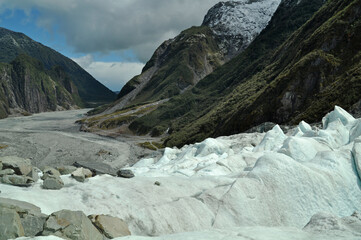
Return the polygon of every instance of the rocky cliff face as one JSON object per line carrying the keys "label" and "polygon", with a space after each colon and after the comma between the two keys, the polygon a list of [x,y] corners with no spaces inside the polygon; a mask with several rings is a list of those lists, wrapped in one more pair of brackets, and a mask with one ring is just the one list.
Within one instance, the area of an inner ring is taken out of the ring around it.
{"label": "rocky cliff face", "polygon": [[82,103],[75,85],[67,74],[63,71],[61,67],[57,67],[47,71],[40,62],[26,55],[19,55],[16,59],[9,64],[4,63],[0,64],[0,118],[3,118],[13,113],[37,113],[47,111],[51,111],[75,108],[82,104]]}
{"label": "rocky cliff face", "polygon": [[282,0],[240,0],[238,1],[234,1],[220,2],[210,9],[204,19],[202,25],[210,27],[212,31],[215,35],[220,48],[227,58],[230,59],[248,47],[253,40],[267,25]]}
{"label": "rocky cliff face", "polygon": [[14,32],[0,27],[0,62],[4,62],[8,63],[12,62],[15,58],[21,54],[26,54],[36,59],[42,63],[46,70],[50,70],[56,66],[60,66],[73,82],[77,88],[80,96],[82,100],[86,105],[113,101],[116,97],[116,95],[95,79],[72,60],[53,50],[33,40],[21,33]]}

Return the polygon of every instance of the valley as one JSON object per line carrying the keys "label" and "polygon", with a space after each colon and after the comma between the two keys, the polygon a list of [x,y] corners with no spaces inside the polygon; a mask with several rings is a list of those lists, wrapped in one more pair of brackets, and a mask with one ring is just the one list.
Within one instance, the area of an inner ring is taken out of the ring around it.
{"label": "valley", "polygon": [[41,113],[25,117],[11,117],[0,120],[0,144],[7,146],[0,150],[0,156],[17,156],[31,159],[33,164],[38,167],[53,166],[71,165],[75,162],[89,162],[95,164],[102,165],[111,171],[118,169],[127,165],[132,165],[142,156],[151,153],[151,151],[138,146],[138,143],[149,141],[148,137],[128,136],[119,136],[116,138],[104,137],[94,134],[79,131],[80,125],[74,122],[82,118],[89,109],[77,110]]}
{"label": "valley", "polygon": [[[77,0],[70,7],[65,2],[67,17],[79,11],[81,19],[65,25],[49,13],[35,4],[29,3],[36,10],[21,10],[36,27],[31,33],[53,29],[58,37],[52,46],[65,45],[64,52],[71,53],[69,58],[21,33],[0,27],[0,240],[57,240],[61,239],[80,240],[302,240],[310,239],[361,240],[361,113],[361,0],[252,0],[216,1],[190,0],[193,9],[188,8],[187,0],[169,1],[157,5],[152,0],[113,1]],[[0,2],[0,24],[7,19],[1,12],[3,6]],[[99,81],[87,71],[100,77]],[[124,21],[123,15],[131,18]]]}

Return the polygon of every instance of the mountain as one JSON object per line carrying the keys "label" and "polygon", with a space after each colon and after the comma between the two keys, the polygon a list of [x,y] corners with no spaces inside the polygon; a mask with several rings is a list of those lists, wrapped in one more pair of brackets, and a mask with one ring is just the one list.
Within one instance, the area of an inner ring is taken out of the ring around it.
{"label": "mountain", "polygon": [[[323,0],[314,1],[310,0],[283,0],[266,28],[253,41],[246,50],[203,79],[191,90],[180,96],[176,96],[153,112],[136,120],[128,127],[139,135],[149,133],[156,135],[163,133],[168,129],[169,135],[165,141],[168,146],[180,146],[202,140],[208,137],[223,135],[240,132],[260,123],[275,120],[262,112],[257,112],[254,104],[262,90],[273,82],[282,71],[282,66],[278,65],[277,55],[281,53],[278,49],[289,41],[289,37],[311,18],[316,11],[324,4]],[[270,103],[273,98],[277,99],[277,96],[268,95],[268,99],[264,103]],[[273,111],[277,110],[273,105],[269,104],[266,110]],[[282,52],[283,56],[289,56],[291,49]],[[306,36],[300,36],[299,42],[304,40]],[[313,30],[321,23],[314,23]],[[283,63],[291,63],[292,57]],[[328,17],[333,17],[330,13]],[[309,26],[308,22],[305,26]]]}
{"label": "mountain", "polygon": [[270,0],[266,1],[262,0],[242,0],[240,1],[232,1],[220,2],[211,8],[208,12],[203,21],[202,26],[208,26],[212,31],[216,38],[217,43],[228,60],[232,58],[248,47],[253,40],[267,25],[282,0]]}
{"label": "mountain", "polygon": [[[118,101],[110,106],[112,107],[105,113],[110,113],[120,109],[126,106],[137,105],[148,102],[157,101],[181,94],[192,87],[217,68],[222,65],[241,51],[244,50],[267,24],[279,4],[280,0],[259,0],[255,1],[233,1],[221,2],[210,9],[204,19],[202,26],[196,27],[192,27],[182,32],[174,38],[166,41],[156,50],[152,57],[146,64],[141,74],[133,78],[123,87],[118,96]],[[251,18],[247,15],[252,14]]]}
{"label": "mountain", "polygon": [[70,109],[83,105],[75,85],[67,73],[60,67],[54,67],[49,70],[45,68],[41,62],[25,54],[20,54],[10,63],[0,63],[0,118],[6,117],[12,113],[35,113],[47,111],[52,111],[64,109]]}
{"label": "mountain", "polygon": [[38,60],[44,65],[45,69],[49,70],[59,65],[72,80],[77,88],[82,101],[87,105],[91,105],[113,101],[116,97],[114,93],[99,82],[72,60],[66,57],[52,49],[41,44],[21,33],[14,32],[4,28],[0,28],[0,62],[11,63],[19,54],[26,54]]}

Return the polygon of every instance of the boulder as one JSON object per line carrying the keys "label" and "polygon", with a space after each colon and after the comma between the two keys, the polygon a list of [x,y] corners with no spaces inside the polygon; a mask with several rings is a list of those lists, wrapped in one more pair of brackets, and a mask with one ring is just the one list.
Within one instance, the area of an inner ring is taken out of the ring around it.
{"label": "boulder", "polygon": [[20,237],[25,236],[24,230],[19,216],[17,212],[15,210],[7,208],[0,208],[0,240],[4,240],[16,238]]}
{"label": "boulder", "polygon": [[4,198],[0,198],[0,209],[6,208],[9,209],[16,211],[19,216],[24,230],[25,236],[35,236],[41,232],[43,231],[43,226],[47,217],[47,215],[41,213],[41,212],[40,208],[32,204],[26,202],[10,199]]}
{"label": "boulder", "polygon": [[79,211],[61,210],[50,215],[46,221],[44,225],[44,230],[42,234],[44,236],[54,235],[59,237],[72,239],[73,240],[86,240],[90,239],[95,240],[103,240],[103,236],[93,225],[83,212]]}
{"label": "boulder", "polygon": [[64,185],[64,183],[60,177],[47,177],[43,182],[43,187],[44,189],[57,190],[61,189]]}
{"label": "boulder", "polygon": [[0,170],[4,169],[3,168],[3,165],[1,159],[0,161]]}
{"label": "boulder", "polygon": [[114,176],[116,176],[116,174],[111,166],[105,163],[99,162],[98,162],[79,161],[73,163],[73,166],[80,168],[82,167],[90,170],[93,172],[93,176],[97,175],[106,174]]}
{"label": "boulder", "polygon": [[38,168],[34,167],[33,166],[32,170],[27,176],[33,179],[35,183],[37,180],[38,182],[39,177],[39,173],[41,172]]}
{"label": "boulder", "polygon": [[3,169],[13,169],[17,175],[22,175],[26,176],[32,171],[32,167],[31,162],[29,159],[25,159],[14,156],[8,156],[4,157],[0,157],[0,161],[2,161],[3,167]]}
{"label": "boulder", "polygon": [[57,169],[60,173],[62,175],[66,175],[70,174],[78,169],[76,168],[78,167],[72,166],[60,166],[62,167],[57,167]]}
{"label": "boulder", "polygon": [[24,229],[25,236],[36,236],[40,234],[43,230],[43,227],[47,217],[48,216],[44,214],[34,215],[29,214],[22,217],[21,218],[21,222]]}
{"label": "boulder", "polygon": [[7,198],[1,198],[0,196],[0,208],[8,208],[13,209],[21,215],[27,214],[31,214],[36,215],[41,214],[41,209],[38,207],[30,203]]}
{"label": "boulder", "polygon": [[89,218],[92,222],[102,234],[106,237],[111,239],[119,237],[131,235],[127,224],[122,220],[118,218],[106,215],[90,215]]}
{"label": "boulder", "polygon": [[58,178],[61,176],[60,172],[54,168],[50,167],[45,167],[43,170],[43,176],[40,178],[43,180],[45,180],[47,177]]}
{"label": "boulder", "polygon": [[31,178],[26,176],[12,175],[6,175],[0,178],[0,180],[1,183],[9,184],[11,185],[23,187],[27,187],[31,186],[31,184],[35,181]]}
{"label": "boulder", "polygon": [[133,172],[131,170],[127,169],[122,169],[117,171],[117,175],[118,177],[127,178],[133,178],[135,176]]}
{"label": "boulder", "polygon": [[16,172],[12,169],[3,169],[5,170],[0,170],[0,177],[2,177],[6,175],[14,175],[15,173]]}
{"label": "boulder", "polygon": [[88,169],[84,168],[80,167],[82,168],[79,168],[73,172],[72,172],[71,176],[76,180],[80,182],[84,182],[86,178],[89,178],[93,176],[93,173]]}

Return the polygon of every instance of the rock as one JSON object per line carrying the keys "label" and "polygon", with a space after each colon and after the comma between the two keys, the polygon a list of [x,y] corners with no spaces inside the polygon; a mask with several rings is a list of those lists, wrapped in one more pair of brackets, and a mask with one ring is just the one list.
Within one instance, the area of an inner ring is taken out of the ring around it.
{"label": "rock", "polygon": [[15,210],[6,208],[0,208],[0,240],[5,240],[25,236],[24,230],[19,216],[17,212]]}
{"label": "rock", "polygon": [[158,181],[157,181],[153,183],[155,184],[153,185],[159,186],[162,184]]}
{"label": "rock", "polygon": [[59,237],[68,238],[74,240],[86,240],[90,239],[95,240],[103,240],[103,236],[93,225],[83,212],[79,211],[61,210],[50,215],[46,221],[44,225],[44,230],[42,234],[44,236],[54,235]]}
{"label": "rock", "polygon": [[71,176],[76,180],[80,182],[84,182],[86,178],[92,177],[93,174],[92,173],[89,169],[83,168],[78,168],[76,171],[72,172]]}
{"label": "rock", "polygon": [[49,177],[56,178],[60,178],[61,175],[59,171],[54,168],[50,167],[45,167],[43,170],[43,177],[42,175],[41,179],[44,180]]}
{"label": "rock", "polygon": [[14,175],[15,173],[16,172],[12,169],[3,169],[5,170],[1,170],[0,173],[0,177],[2,177],[6,175]]}
{"label": "rock", "polygon": [[39,173],[41,172],[38,168],[34,167],[33,166],[32,170],[27,176],[33,179],[35,183],[37,180],[38,182],[39,177]]}
{"label": "rock", "polygon": [[31,162],[29,159],[25,159],[14,156],[9,156],[5,157],[0,157],[0,161],[2,161],[3,167],[3,169],[7,169],[9,168],[14,170],[17,175],[22,175],[26,176],[32,171],[32,167]]}
{"label": "rock", "polygon": [[122,220],[118,218],[110,216],[104,215],[90,215],[89,218],[91,221],[104,236],[111,239],[114,238],[131,235],[127,224]]}
{"label": "rock", "polygon": [[60,173],[62,175],[66,175],[70,174],[75,171],[76,171],[77,167],[73,166],[60,166],[62,167],[57,167],[57,169]]}
{"label": "rock", "polygon": [[43,226],[47,217],[47,215],[41,213],[41,212],[40,208],[32,204],[26,202],[10,199],[4,198],[0,198],[0,209],[6,208],[9,209],[14,210],[20,217],[21,223],[23,227],[25,235],[26,236],[35,236],[41,232],[43,231]]}
{"label": "rock", "polygon": [[107,164],[100,162],[95,162],[77,161],[79,162],[74,162],[73,165],[74,166],[78,168],[82,167],[90,170],[93,172],[93,176],[96,175],[104,174],[108,174],[114,176],[116,176],[116,174],[111,166]]}
{"label": "rock", "polygon": [[26,176],[12,175],[6,175],[0,178],[0,182],[7,184],[14,185],[14,186],[27,187],[31,186],[31,184],[35,181],[31,178]]}
{"label": "rock", "polygon": [[1,159],[0,161],[0,170],[4,169],[3,168],[3,165]]}
{"label": "rock", "polygon": [[118,177],[127,178],[133,178],[135,176],[133,172],[130,170],[126,169],[122,169],[117,171],[117,175]]}
{"label": "rock", "polygon": [[64,185],[64,183],[60,177],[47,177],[43,182],[43,186],[42,186],[44,189],[57,190],[61,189]]}
{"label": "rock", "polygon": [[21,222],[24,229],[25,236],[35,236],[39,234],[43,231],[43,227],[47,217],[47,215],[43,214],[39,215],[41,216],[27,215],[25,215],[25,216],[21,218]]}
{"label": "rock", "polygon": [[108,151],[103,149],[101,149],[95,154],[98,156],[107,155],[111,155],[111,152]]}

